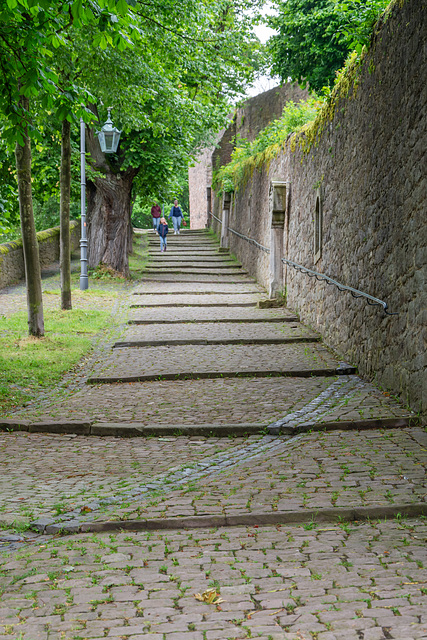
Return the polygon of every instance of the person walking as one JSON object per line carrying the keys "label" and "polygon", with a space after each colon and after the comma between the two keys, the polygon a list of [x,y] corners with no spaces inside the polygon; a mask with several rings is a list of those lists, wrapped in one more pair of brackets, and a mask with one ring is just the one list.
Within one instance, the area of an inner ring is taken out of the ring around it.
{"label": "person walking", "polygon": [[158,233],[158,228],[160,223],[161,213],[161,209],[158,203],[156,202],[155,202],[151,209],[151,213],[153,224],[153,230]]}
{"label": "person walking", "polygon": [[172,219],[174,230],[175,235],[180,233],[180,229],[183,218],[183,214],[181,209],[178,204],[178,199],[174,199],[174,204],[171,209],[169,216]]}
{"label": "person walking", "polygon": [[160,223],[157,231],[160,239],[160,246],[161,252],[162,252],[166,251],[167,247],[167,237],[168,231],[169,229],[165,218],[163,217],[161,218],[160,219]]}

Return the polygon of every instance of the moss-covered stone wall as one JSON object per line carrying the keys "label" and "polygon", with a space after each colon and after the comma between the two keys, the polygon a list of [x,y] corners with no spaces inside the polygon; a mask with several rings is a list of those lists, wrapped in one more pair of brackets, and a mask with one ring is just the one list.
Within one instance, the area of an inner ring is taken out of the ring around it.
{"label": "moss-covered stone wall", "polygon": [[[268,192],[271,179],[291,182],[291,190],[284,239],[285,254],[291,260],[386,301],[393,316],[386,316],[381,308],[368,306],[365,302],[289,268],[285,269],[283,286],[287,290],[289,306],[297,310],[303,320],[321,332],[326,342],[359,367],[360,373],[376,380],[381,386],[398,395],[415,409],[427,414],[427,292],[427,227],[426,223],[427,185],[427,106],[426,13],[422,0],[397,0],[379,29],[371,46],[348,88],[335,102],[315,139],[290,140],[281,154],[261,170],[236,195],[230,226],[267,246],[270,242]],[[231,236],[231,249],[261,282],[268,286],[268,258],[250,244]],[[315,263],[314,241],[316,197],[320,188],[323,213],[321,258]]]}
{"label": "moss-covered stone wall", "polygon": [[[25,278],[25,271],[22,244],[22,240],[18,240],[0,245],[0,289],[11,285]],[[53,262],[59,260],[60,248],[59,244],[60,232],[60,227],[51,228],[37,233],[37,237],[39,245],[39,251],[41,268],[47,266]],[[80,223],[72,220],[70,224],[71,242],[72,251],[79,247],[80,236]]]}

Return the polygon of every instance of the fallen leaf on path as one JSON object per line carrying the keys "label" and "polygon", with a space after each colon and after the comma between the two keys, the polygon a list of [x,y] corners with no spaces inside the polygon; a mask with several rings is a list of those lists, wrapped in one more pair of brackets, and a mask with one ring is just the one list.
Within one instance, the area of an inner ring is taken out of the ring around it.
{"label": "fallen leaf on path", "polygon": [[194,594],[195,599],[208,604],[212,604],[217,605],[224,601],[220,596],[219,592],[215,591],[217,590],[213,588],[212,589],[208,589],[201,594],[199,593]]}

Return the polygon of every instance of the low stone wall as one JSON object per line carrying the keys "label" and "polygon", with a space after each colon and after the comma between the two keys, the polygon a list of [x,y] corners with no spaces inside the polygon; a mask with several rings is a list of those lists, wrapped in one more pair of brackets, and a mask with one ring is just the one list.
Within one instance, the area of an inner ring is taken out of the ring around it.
{"label": "low stone wall", "polygon": [[[0,289],[11,285],[25,278],[25,270],[22,243],[22,239],[0,245]],[[40,264],[42,268],[58,260],[60,255],[60,227],[51,228],[37,233],[37,237],[39,245]],[[71,247],[73,251],[79,246],[80,234],[80,222],[74,220],[70,222]]]}
{"label": "low stone wall", "polygon": [[[394,4],[359,72],[357,86],[336,105],[334,115],[307,154],[298,147],[293,151],[289,142],[284,152],[260,171],[255,171],[249,182],[238,191],[230,217],[231,227],[269,247],[271,216],[269,205],[269,189],[272,179],[290,183],[290,194],[284,232],[284,257],[387,302],[390,311],[399,315],[387,316],[381,309],[300,273],[290,267],[284,269],[283,287],[287,290],[288,305],[299,312],[301,319],[321,332],[327,342],[359,367],[361,373],[372,378],[417,410],[427,414],[427,374],[426,370],[427,308],[426,278],[427,266],[427,230],[425,217],[427,194],[427,136],[425,116],[427,106],[425,36],[427,27],[425,8],[416,0]],[[244,241],[230,235],[230,247],[254,276],[268,288],[269,279],[268,256]],[[316,199],[323,215],[321,250],[315,257]],[[219,202],[214,209],[221,218],[221,206]]]}

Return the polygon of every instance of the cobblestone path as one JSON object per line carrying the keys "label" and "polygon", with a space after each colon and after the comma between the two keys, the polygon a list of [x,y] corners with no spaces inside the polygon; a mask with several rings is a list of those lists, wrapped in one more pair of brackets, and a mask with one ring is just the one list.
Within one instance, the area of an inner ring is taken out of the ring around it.
{"label": "cobblestone path", "polygon": [[[161,255],[155,235],[150,235],[151,263],[118,315],[119,326],[84,365],[73,383],[0,421],[0,524],[0,640],[79,640],[109,638],[132,640],[221,640],[243,638],[294,640],[411,640],[427,637],[426,510],[425,479],[427,436],[410,411],[366,381],[322,343],[317,333],[302,325],[290,309],[256,307],[266,293],[204,233],[183,231],[179,236],[170,235],[167,253]],[[223,601],[209,604],[194,597],[212,588]],[[3,295],[20,309],[25,293],[17,288]],[[147,436],[125,438],[113,434]]]}

